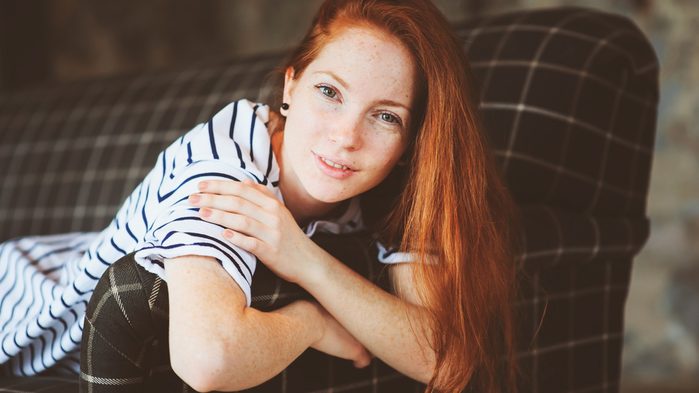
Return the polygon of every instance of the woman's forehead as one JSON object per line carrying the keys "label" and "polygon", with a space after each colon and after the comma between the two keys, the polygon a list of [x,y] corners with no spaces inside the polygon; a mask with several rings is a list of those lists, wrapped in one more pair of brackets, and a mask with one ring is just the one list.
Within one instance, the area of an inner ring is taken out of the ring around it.
{"label": "woman's forehead", "polygon": [[398,39],[377,29],[362,27],[349,27],[336,31],[331,40],[323,46],[314,60],[310,63],[306,72],[309,76],[320,75],[333,78],[343,87],[349,91],[363,91],[382,90],[392,96],[400,96],[400,100],[409,104],[412,98],[416,68],[410,52]]}

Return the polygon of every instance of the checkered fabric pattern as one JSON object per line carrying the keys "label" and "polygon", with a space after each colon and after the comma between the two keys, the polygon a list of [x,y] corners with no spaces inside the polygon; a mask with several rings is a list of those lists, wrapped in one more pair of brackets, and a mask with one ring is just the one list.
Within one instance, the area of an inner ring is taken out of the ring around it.
{"label": "checkered fabric pattern", "polygon": [[[469,56],[481,101],[481,111],[493,152],[510,189],[521,207],[525,248],[519,260],[524,291],[517,307],[522,314],[519,355],[524,371],[520,392],[617,392],[619,388],[624,311],[633,257],[648,239],[649,223],[645,213],[655,130],[658,93],[658,64],[653,50],[639,29],[625,17],[579,8],[554,8],[516,12],[474,20],[455,26]],[[169,142],[235,98],[246,97],[269,103],[271,89],[264,79],[266,72],[280,63],[283,53],[178,71],[97,80],[0,96],[0,240],[18,236],[102,229],[107,224],[122,201],[152,165],[158,152]],[[287,382],[279,385],[278,392],[353,391],[393,392],[419,390],[421,385],[395,373],[376,359],[367,372],[335,368],[332,358],[308,350],[285,371]],[[273,279],[264,281],[257,274],[252,295],[268,297],[270,308],[286,297],[288,288]],[[357,249],[353,258],[373,258]],[[8,387],[5,391],[33,391]]]}

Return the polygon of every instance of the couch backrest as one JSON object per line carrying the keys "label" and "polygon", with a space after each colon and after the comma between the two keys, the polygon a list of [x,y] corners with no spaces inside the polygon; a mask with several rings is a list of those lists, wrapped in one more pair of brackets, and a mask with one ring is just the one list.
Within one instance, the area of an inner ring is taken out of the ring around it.
{"label": "couch backrest", "polygon": [[[471,60],[473,71],[482,92],[482,115],[495,156],[512,191],[520,204],[542,204],[602,216],[644,217],[655,127],[657,97],[657,59],[642,33],[627,18],[576,8],[557,9],[522,12],[471,21],[455,27]],[[128,194],[153,165],[160,150],[196,124],[203,121],[233,99],[244,97],[267,102],[270,94],[265,75],[282,60],[284,52],[184,70],[94,80],[0,96],[0,240],[23,235],[98,230],[105,226]]]}
{"label": "couch backrest", "polygon": [[495,154],[510,188],[521,204],[543,204],[598,216],[643,217],[645,213],[650,169],[654,141],[658,95],[658,64],[654,51],[644,36],[631,21],[621,16],[577,8],[557,8],[511,14],[469,22],[459,28],[476,78],[480,83],[482,113]]}

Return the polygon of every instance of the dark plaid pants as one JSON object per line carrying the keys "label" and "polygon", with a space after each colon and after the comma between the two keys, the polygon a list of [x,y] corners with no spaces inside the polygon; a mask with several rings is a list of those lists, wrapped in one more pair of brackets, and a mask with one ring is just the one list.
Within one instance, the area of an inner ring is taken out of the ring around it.
{"label": "dark plaid pants", "polygon": [[80,392],[180,392],[193,391],[170,368],[168,342],[168,293],[166,283],[156,275],[148,272],[134,262],[133,255],[129,254],[109,267],[97,284],[87,310],[81,346]]}

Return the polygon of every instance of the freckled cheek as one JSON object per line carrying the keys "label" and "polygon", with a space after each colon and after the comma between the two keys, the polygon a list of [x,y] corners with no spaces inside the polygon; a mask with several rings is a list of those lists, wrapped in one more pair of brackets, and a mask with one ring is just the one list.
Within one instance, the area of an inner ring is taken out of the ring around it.
{"label": "freckled cheek", "polygon": [[386,158],[386,156],[380,154],[386,154],[385,152],[383,153],[377,153],[369,157],[373,157],[366,169],[370,169],[372,173],[378,175],[382,175],[382,176],[387,174],[392,170],[395,165],[393,160],[387,159],[376,160],[377,157]]}

